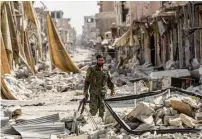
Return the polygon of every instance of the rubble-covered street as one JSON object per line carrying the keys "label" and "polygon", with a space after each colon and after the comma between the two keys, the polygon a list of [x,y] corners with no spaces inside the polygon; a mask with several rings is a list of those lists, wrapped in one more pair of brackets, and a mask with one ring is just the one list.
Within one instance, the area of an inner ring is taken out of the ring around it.
{"label": "rubble-covered street", "polygon": [[[168,2],[156,1],[147,2],[131,1],[111,1],[87,2],[89,5],[85,7],[83,2],[72,2],[73,5],[82,4],[81,11],[84,13],[91,3],[100,7],[99,12],[88,16],[83,14],[84,22],[82,29],[82,34],[77,34],[78,28],[71,22],[61,4],[71,4],[67,2],[17,1],[0,1],[1,19],[0,37],[1,41],[1,119],[1,139],[202,139],[202,31],[202,2],[178,2],[172,1]],[[91,86],[95,81],[98,89],[102,84],[102,89],[107,86],[107,95],[101,99],[102,92],[96,92],[99,102],[93,105],[104,105],[104,117],[100,116],[100,108],[94,117],[91,110],[93,99],[90,95],[94,95]],[[90,98],[87,97],[85,90],[89,76],[95,76],[90,81],[88,91]],[[94,64],[98,67],[96,74],[91,71]],[[99,63],[98,53],[104,62],[104,66]],[[102,77],[97,74],[106,73],[102,80],[95,80]],[[59,10],[51,10],[51,3]]]}

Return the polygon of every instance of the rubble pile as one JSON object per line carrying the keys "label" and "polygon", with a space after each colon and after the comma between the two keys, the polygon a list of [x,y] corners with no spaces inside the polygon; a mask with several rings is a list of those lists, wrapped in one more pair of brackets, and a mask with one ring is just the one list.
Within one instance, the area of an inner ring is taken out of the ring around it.
{"label": "rubble pile", "polygon": [[73,131],[72,127],[71,127],[67,129],[67,128],[64,121],[61,121],[60,116],[58,113],[45,116],[33,116],[24,114],[21,107],[17,106],[13,106],[9,107],[5,107],[1,108],[2,113],[1,116],[2,117],[1,122],[1,137],[6,139],[9,138],[15,139],[16,138],[37,138],[52,139],[52,136],[58,135],[56,136],[72,137],[76,137],[76,136],[75,132],[71,132]]}
{"label": "rubble pile", "polygon": [[137,119],[143,123],[143,124],[147,124],[151,126],[157,128],[154,126],[167,126],[165,127],[174,126],[183,128],[188,127],[192,128],[197,127],[202,127],[201,123],[202,113],[201,114],[202,103],[197,100],[190,97],[179,96],[177,97],[170,97],[170,98],[165,100],[165,101],[160,100],[158,104],[152,103],[142,102],[137,105],[134,110],[133,110],[128,114],[126,119],[132,122],[137,120]]}
{"label": "rubble pile", "polygon": [[27,88],[31,89],[34,93],[41,91],[41,90],[48,91],[66,92],[71,90],[75,90],[75,89],[79,90],[83,88],[85,73],[76,74],[70,73],[58,73],[60,74],[54,73],[43,73],[36,76],[30,76],[29,78],[25,79],[25,84]]}
{"label": "rubble pile", "polygon": [[36,75],[38,76],[29,76],[28,78],[16,79],[15,76],[7,74],[5,74],[4,79],[6,84],[11,92],[14,93],[18,100],[25,100],[33,98],[33,96],[38,94],[41,92],[67,92],[73,90],[82,90],[83,88],[85,76],[85,72],[82,72],[78,74],[68,73],[60,73],[58,74],[53,72],[51,73],[45,72],[41,72]]}
{"label": "rubble pile", "polygon": [[[153,103],[146,102],[144,101],[138,102],[137,106],[125,116],[120,116],[130,128],[131,130],[136,131],[152,130],[171,129],[202,129],[202,101],[199,99],[194,97],[182,95],[176,95],[176,94],[169,97],[167,97],[164,101],[163,96],[155,97],[157,98],[153,99]],[[202,133],[195,133],[197,134],[191,133],[182,134],[180,133],[172,134],[168,134],[168,133],[163,135],[159,134],[152,134],[148,132],[143,134],[139,136],[134,136],[138,139],[141,138],[150,138],[152,139],[157,137],[166,138],[175,138],[184,136],[188,138],[194,137],[198,138],[202,138]],[[117,134],[120,134],[121,138],[124,138],[125,138],[126,135],[128,139],[133,137],[130,137],[135,135],[128,134],[130,135],[125,134],[126,131],[122,132],[122,127],[118,126],[119,131]],[[113,121],[111,116],[107,116],[105,120],[108,121]],[[116,138],[120,138],[117,135],[116,136]],[[122,134],[124,134],[124,137],[123,136]]]}
{"label": "rubble pile", "polygon": [[17,79],[13,76],[10,74],[6,74],[5,73],[4,78],[5,83],[11,92],[15,95],[17,99],[22,100],[28,99],[30,94],[32,94],[32,91],[26,88],[23,82]]}

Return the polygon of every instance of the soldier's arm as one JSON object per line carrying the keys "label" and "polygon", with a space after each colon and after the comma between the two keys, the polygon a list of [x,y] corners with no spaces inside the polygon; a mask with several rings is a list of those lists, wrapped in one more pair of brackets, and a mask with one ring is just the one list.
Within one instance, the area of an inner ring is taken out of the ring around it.
{"label": "soldier's arm", "polygon": [[114,83],[113,85],[112,79],[109,72],[108,71],[108,76],[107,85],[109,89],[113,92],[114,92]]}
{"label": "soldier's arm", "polygon": [[86,76],[84,86],[84,92],[87,93],[88,93],[88,89],[90,85],[90,80],[91,68],[88,68],[86,74]]}

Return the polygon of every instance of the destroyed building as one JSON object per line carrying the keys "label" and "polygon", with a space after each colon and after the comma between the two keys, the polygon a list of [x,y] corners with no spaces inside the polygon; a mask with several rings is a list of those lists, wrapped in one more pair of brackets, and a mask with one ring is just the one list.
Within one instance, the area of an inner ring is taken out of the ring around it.
{"label": "destroyed building", "polygon": [[[151,63],[155,66],[161,65],[165,66],[168,61],[170,62],[173,61],[177,62],[178,68],[189,68],[195,60],[200,63],[201,56],[200,58],[201,36],[201,20],[201,15],[200,11],[201,7],[201,3],[199,2],[167,2],[148,2],[146,7],[144,3],[138,2],[134,4],[137,7],[132,9],[136,9],[136,12],[132,12],[130,13],[137,16],[134,18],[131,26],[134,28],[139,28],[138,32],[133,29],[134,35],[138,37],[138,40],[140,44],[140,49],[141,49],[140,53],[141,57],[140,56],[141,63]],[[188,8],[193,6],[193,10],[189,12]],[[134,1],[129,3],[135,3]],[[140,13],[137,11],[143,11]],[[188,18],[190,20],[188,23]]]}
{"label": "destroyed building", "polygon": [[[98,26],[100,33],[105,36],[101,44],[105,48],[109,48],[107,52],[115,53],[115,57],[110,57],[106,54],[106,61],[105,66],[110,69],[111,76],[115,85],[115,89],[116,95],[112,97],[107,94],[107,98],[103,100],[106,107],[104,122],[101,122],[98,116],[92,116],[83,102],[83,88],[87,69],[94,63],[94,48],[77,49],[81,52],[70,56],[70,52],[65,45],[65,41],[74,43],[76,34],[74,28],[70,26],[68,19],[63,19],[63,11],[57,11],[49,12],[44,9],[33,9],[33,2],[9,1],[10,2],[1,1],[1,29],[0,33],[1,45],[1,132],[1,138],[32,138],[57,139],[62,138],[73,139],[86,138],[97,139],[141,139],[148,138],[152,139],[163,138],[202,138],[202,88],[200,80],[194,80],[194,75],[202,79],[201,54],[201,2],[138,2],[134,1],[110,2],[101,2],[100,11],[92,24],[93,31],[92,36],[95,35],[94,27]],[[47,38],[49,48],[47,63],[42,63],[43,45],[43,38]]]}

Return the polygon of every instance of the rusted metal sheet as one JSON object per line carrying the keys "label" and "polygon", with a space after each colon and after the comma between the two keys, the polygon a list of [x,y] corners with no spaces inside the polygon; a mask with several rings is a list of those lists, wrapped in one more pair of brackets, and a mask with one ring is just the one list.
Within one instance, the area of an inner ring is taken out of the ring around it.
{"label": "rusted metal sheet", "polygon": [[53,134],[64,134],[65,128],[65,123],[59,122],[59,114],[52,114],[54,115],[50,115],[34,119],[30,120],[27,120],[19,123],[12,126],[14,129],[20,133],[23,139],[29,138],[36,139],[49,139],[52,133]]}

